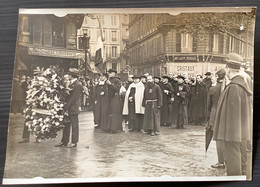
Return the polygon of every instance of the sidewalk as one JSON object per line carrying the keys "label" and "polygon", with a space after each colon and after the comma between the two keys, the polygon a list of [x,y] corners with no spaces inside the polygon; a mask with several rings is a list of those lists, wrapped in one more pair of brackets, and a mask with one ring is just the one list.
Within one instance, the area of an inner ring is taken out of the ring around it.
{"label": "sidewalk", "polygon": [[64,147],[55,147],[53,146],[61,140],[61,132],[59,132],[57,138],[44,141],[41,143],[34,143],[35,139],[31,135],[31,142],[26,144],[18,144],[17,142],[21,140],[24,117],[20,114],[10,115],[10,120],[5,171],[4,178],[32,178],[36,177],[51,178],[72,178],[135,177],[159,177],[163,175],[168,175],[177,177],[190,176],[226,176],[225,169],[214,169],[210,166],[218,161],[214,142],[213,140],[206,155],[205,152],[205,129],[201,126],[188,126],[184,129],[169,129],[166,127],[161,127],[161,134],[158,136],[152,136],[141,133],[129,133],[126,128],[124,132],[113,134],[103,133],[99,130],[94,130],[93,116],[92,112],[82,112],[79,117],[80,121],[80,135],[78,147],[69,149]]}

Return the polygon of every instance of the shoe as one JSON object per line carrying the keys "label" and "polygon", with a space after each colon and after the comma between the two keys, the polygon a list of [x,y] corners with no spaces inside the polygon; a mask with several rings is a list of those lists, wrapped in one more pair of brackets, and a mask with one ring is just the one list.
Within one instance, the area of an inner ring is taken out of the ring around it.
{"label": "shoe", "polygon": [[100,129],[100,125],[96,125],[98,126],[94,126],[94,129]]}
{"label": "shoe", "polygon": [[211,165],[212,168],[224,169],[225,167],[225,165],[221,163],[216,163],[215,165]]}
{"label": "shoe", "polygon": [[153,132],[152,131],[150,135],[152,136],[155,136],[155,133]]}
{"label": "shoe", "polygon": [[160,135],[160,133],[159,132],[155,132],[155,135]]}
{"label": "shoe", "polygon": [[72,143],[66,146],[68,148],[77,147],[77,144],[75,143],[76,144]]}
{"label": "shoe", "polygon": [[67,146],[67,144],[62,142],[59,143],[54,146],[57,147]]}
{"label": "shoe", "polygon": [[29,143],[29,140],[25,139],[25,140],[20,141],[17,143]]}

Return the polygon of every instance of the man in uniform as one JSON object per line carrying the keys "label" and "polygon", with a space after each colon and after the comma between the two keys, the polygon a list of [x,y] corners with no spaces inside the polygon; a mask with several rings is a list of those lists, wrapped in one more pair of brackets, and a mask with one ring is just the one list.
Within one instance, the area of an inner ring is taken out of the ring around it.
{"label": "man in uniform", "polygon": [[[224,141],[225,153],[225,160],[227,172],[227,176],[236,175],[251,175],[246,172],[247,161],[246,142],[252,138],[251,132],[252,128],[252,109],[253,105],[251,101],[253,92],[249,84],[245,81],[245,77],[242,76],[240,70],[241,62],[244,60],[241,56],[235,53],[228,53],[227,56],[227,78],[231,81],[226,87],[219,99],[218,105],[217,106],[216,117],[214,125],[214,134],[213,139],[217,141]],[[248,172],[251,173],[251,168]],[[250,177],[246,178],[250,180]]]}
{"label": "man in uniform", "polygon": [[152,76],[148,76],[147,79],[147,85],[145,86],[143,102],[142,101],[142,106],[145,107],[144,122],[143,126],[144,130],[150,134],[152,136],[159,134],[160,120],[160,109],[162,105],[162,93],[160,88],[158,85],[154,84]]}

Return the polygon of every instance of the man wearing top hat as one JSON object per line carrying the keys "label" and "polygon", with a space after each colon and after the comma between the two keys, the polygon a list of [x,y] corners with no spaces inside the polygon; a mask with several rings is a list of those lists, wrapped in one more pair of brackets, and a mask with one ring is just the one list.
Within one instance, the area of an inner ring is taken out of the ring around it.
{"label": "man wearing top hat", "polygon": [[220,97],[217,106],[216,115],[214,125],[214,132],[213,139],[217,141],[224,141],[224,151],[226,167],[228,176],[233,175],[247,175],[247,179],[251,180],[251,176],[250,176],[252,169],[246,170],[247,166],[247,161],[246,142],[252,140],[252,97],[253,93],[251,88],[249,84],[245,80],[244,75],[241,75],[240,68],[243,58],[239,55],[235,53],[228,53],[227,56],[227,63],[226,67],[227,77],[230,81],[230,82],[226,87]]}
{"label": "man wearing top hat", "polygon": [[211,72],[208,72],[204,75],[206,76],[203,80],[203,81],[206,85],[208,90],[211,86],[212,84],[212,82],[211,80],[212,76]]}
{"label": "man wearing top hat", "polygon": [[111,133],[115,133],[121,131],[122,131],[122,110],[120,96],[119,94],[121,86],[122,85],[120,79],[119,80],[116,76],[117,71],[113,69],[109,69],[108,72],[109,79],[105,82],[108,86],[109,106],[108,112],[109,110],[108,119],[108,129],[107,131]]}
{"label": "man wearing top hat", "polygon": [[162,84],[161,82],[160,87],[162,92],[163,100],[163,104],[161,110],[161,126],[169,126],[171,123],[172,105],[173,100],[174,102],[174,90],[172,86],[169,82],[171,78],[169,76],[165,75],[163,76],[162,77]]}
{"label": "man wearing top hat", "polygon": [[[63,135],[60,143],[54,146],[57,146],[55,147],[66,146],[69,148],[76,147],[79,139],[79,128],[78,115],[80,112],[79,107],[80,109],[80,96],[82,92],[82,85],[80,81],[78,80],[79,72],[76,68],[70,68],[69,71],[71,78],[72,89],[69,96],[67,103],[64,110],[68,112],[70,123],[66,124],[65,123],[65,127],[63,131]],[[68,144],[70,136],[70,127],[72,127],[72,133],[71,142],[72,143]]]}
{"label": "man wearing top hat", "polygon": [[144,88],[145,90],[144,84],[140,81],[140,77],[135,75],[134,77],[133,75],[133,81],[134,81],[129,87],[126,92],[124,103],[123,111],[123,115],[128,115],[129,125],[130,129],[131,128],[130,132],[140,132],[143,127],[143,118],[145,109],[142,105],[143,98],[144,92]]}

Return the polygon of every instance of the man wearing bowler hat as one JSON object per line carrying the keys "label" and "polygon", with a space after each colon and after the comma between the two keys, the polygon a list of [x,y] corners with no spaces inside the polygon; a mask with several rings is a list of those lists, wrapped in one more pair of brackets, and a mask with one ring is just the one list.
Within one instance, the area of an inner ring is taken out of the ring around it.
{"label": "man wearing bowler hat", "polygon": [[[65,124],[65,127],[63,131],[63,134],[61,142],[54,147],[57,147],[65,146],[68,148],[76,147],[79,139],[79,128],[78,115],[80,112],[79,107],[80,109],[80,96],[82,92],[82,85],[80,81],[78,80],[79,72],[76,68],[69,68],[69,73],[71,77],[72,91],[71,89],[70,94],[66,105],[64,110],[68,112],[70,123]],[[72,127],[72,133],[71,142],[72,143],[68,144],[70,136],[70,127]]]}
{"label": "man wearing bowler hat", "polygon": [[250,180],[251,178],[251,173],[252,169],[246,170],[247,166],[247,162],[246,141],[250,141],[252,138],[251,126],[252,124],[252,97],[253,93],[249,84],[245,80],[241,73],[240,69],[243,58],[239,55],[235,53],[228,53],[227,56],[227,63],[226,67],[227,77],[230,81],[230,82],[226,87],[220,97],[217,106],[216,115],[214,125],[214,134],[213,139],[217,141],[224,141],[224,151],[226,167],[228,176],[233,175],[247,175],[247,179]]}
{"label": "man wearing bowler hat", "polygon": [[208,72],[204,75],[206,76],[203,80],[203,81],[206,85],[208,90],[210,88],[212,84],[212,79],[211,81],[212,76],[211,72]]}

